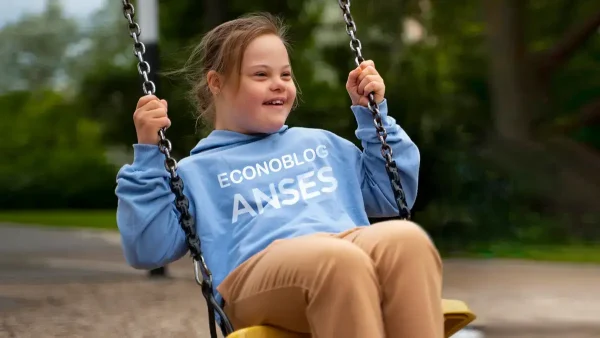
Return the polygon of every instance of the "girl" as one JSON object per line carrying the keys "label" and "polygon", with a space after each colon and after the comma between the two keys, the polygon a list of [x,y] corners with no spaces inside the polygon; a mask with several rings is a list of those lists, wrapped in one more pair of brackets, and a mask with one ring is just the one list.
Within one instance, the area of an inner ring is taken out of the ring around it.
{"label": "girl", "polygon": [[[246,16],[223,24],[206,34],[192,55],[186,67],[193,82],[192,94],[201,117],[215,128],[179,164],[178,173],[186,183],[185,192],[190,200],[190,211],[195,217],[207,264],[213,273],[216,299],[225,301],[225,310],[236,329],[254,325],[267,324],[319,338],[343,337],[348,338],[438,338],[443,336],[443,316],[441,306],[441,263],[438,253],[426,233],[416,224],[405,221],[392,221],[368,225],[368,217],[390,217],[398,213],[367,103],[368,92],[374,92],[393,153],[401,172],[408,205],[412,208],[416,195],[420,156],[417,147],[387,112],[384,82],[371,61],[366,61],[349,73],[346,85],[352,104],[350,108],[357,122],[356,136],[362,141],[363,152],[350,142],[324,130],[288,127],[284,124],[297,98],[283,25],[268,14]],[[118,172],[116,193],[119,199],[117,217],[127,263],[136,268],[150,269],[165,265],[182,257],[187,251],[184,234],[180,227],[161,153],[157,146],[159,129],[171,125],[167,115],[167,102],[154,96],[146,96],[139,99],[134,117],[138,141],[134,146],[134,161]]]}

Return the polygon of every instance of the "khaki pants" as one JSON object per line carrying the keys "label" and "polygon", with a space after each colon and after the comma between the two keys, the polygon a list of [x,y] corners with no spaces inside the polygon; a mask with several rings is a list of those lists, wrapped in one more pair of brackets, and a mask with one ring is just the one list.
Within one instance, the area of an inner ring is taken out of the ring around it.
{"label": "khaki pants", "polygon": [[236,329],[257,325],[270,325],[296,332],[310,334],[316,338],[443,338],[443,317],[441,305],[442,277],[442,265],[438,253],[426,233],[416,224],[406,221],[388,221],[365,227],[355,228],[340,234],[315,234],[291,239],[277,240],[234,270],[218,288],[226,303],[225,310]]}

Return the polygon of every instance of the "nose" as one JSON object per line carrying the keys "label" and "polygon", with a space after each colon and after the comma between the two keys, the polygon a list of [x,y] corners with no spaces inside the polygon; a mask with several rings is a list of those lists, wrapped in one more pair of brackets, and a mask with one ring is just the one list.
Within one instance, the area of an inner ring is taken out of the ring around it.
{"label": "nose", "polygon": [[277,92],[281,92],[285,90],[285,85],[283,80],[279,77],[274,77],[271,83],[270,87],[271,91]]}

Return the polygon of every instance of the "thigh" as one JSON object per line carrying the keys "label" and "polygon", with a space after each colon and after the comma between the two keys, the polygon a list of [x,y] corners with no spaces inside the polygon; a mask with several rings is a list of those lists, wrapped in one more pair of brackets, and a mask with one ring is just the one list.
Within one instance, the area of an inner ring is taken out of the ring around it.
{"label": "thigh", "polygon": [[383,222],[375,223],[369,226],[362,227],[358,230],[344,234],[340,237],[356,245],[366,252],[372,259],[377,266],[385,256],[389,256],[402,257],[408,254],[409,256],[420,251],[432,251],[437,254],[435,247],[428,234],[420,226],[413,222],[401,220],[392,220]]}
{"label": "thigh", "polygon": [[225,310],[237,329],[254,325],[267,324],[302,333],[310,333],[310,326],[306,317],[306,311],[313,292],[326,276],[326,266],[332,259],[337,257],[337,265],[348,265],[347,270],[355,266],[356,260],[370,261],[369,257],[361,250],[351,243],[332,236],[318,234],[276,241],[264,250],[251,258],[233,271],[218,288],[226,303]]}

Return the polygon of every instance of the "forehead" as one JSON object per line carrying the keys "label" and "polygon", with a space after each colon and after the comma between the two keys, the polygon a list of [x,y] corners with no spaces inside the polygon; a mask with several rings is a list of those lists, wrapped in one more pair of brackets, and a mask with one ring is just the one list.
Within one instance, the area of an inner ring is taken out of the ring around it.
{"label": "forehead", "polygon": [[283,42],[278,36],[271,34],[267,35],[263,35],[255,39],[249,44],[244,53],[243,62],[242,61],[243,66],[252,66],[258,64],[272,64],[273,66],[285,64],[289,63],[287,50]]}

